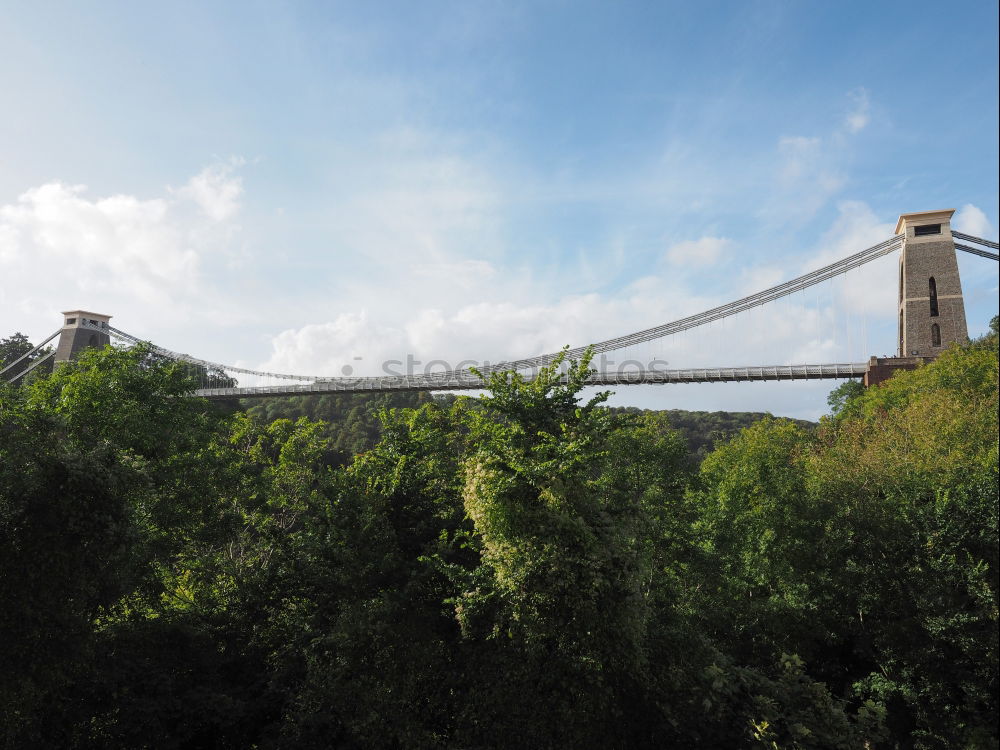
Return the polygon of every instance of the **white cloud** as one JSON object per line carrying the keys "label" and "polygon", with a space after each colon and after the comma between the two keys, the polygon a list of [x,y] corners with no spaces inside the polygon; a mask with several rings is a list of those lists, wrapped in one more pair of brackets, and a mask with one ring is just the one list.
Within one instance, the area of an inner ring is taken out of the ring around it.
{"label": "white cloud", "polygon": [[[340,375],[345,365],[351,365],[355,374],[382,375],[387,362],[414,362],[413,370],[420,373],[431,361],[438,360],[435,370],[454,369],[467,359],[477,363],[490,362],[556,350],[567,344],[585,343],[596,329],[606,334],[617,333],[617,329],[594,325],[600,314],[601,299],[589,297],[567,298],[553,304],[527,306],[501,302],[486,302],[462,305],[447,310],[431,307],[414,310],[394,324],[374,321],[367,311],[341,315],[331,322],[285,331],[272,340],[272,356],[260,367],[269,371]],[[603,312],[619,317],[619,306],[605,304]],[[400,371],[401,365],[393,364],[393,371]]]}
{"label": "white cloud", "polygon": [[179,197],[193,201],[212,221],[223,222],[233,218],[240,211],[240,199],[243,193],[242,179],[233,172],[245,162],[239,158],[234,158],[227,163],[217,164],[206,167],[198,174],[194,176],[181,188],[175,191]]}
{"label": "white cloud", "polygon": [[850,92],[849,96],[853,102],[854,106],[845,119],[845,127],[848,133],[854,134],[859,132],[867,126],[870,120],[870,99],[867,89],[860,88]]}
{"label": "white cloud", "polygon": [[814,175],[816,167],[822,157],[821,140],[817,137],[793,136],[782,136],[778,142],[778,151],[781,158],[780,176],[784,182],[795,182]]}
{"label": "white cloud", "polygon": [[464,289],[468,289],[497,276],[497,270],[492,263],[481,260],[461,260],[431,262],[414,268],[414,273],[427,279],[445,278]]}
{"label": "white cloud", "polygon": [[[463,358],[495,362],[584,344],[652,326],[704,310],[796,275],[798,269],[736,267],[710,296],[666,266],[621,288],[607,282],[616,248],[627,258],[633,241],[627,233],[586,249],[595,268],[564,261],[569,254],[558,240],[522,260],[511,258],[506,211],[514,197],[496,175],[473,159],[442,151],[438,144],[410,137],[385,141],[385,152],[362,173],[331,187],[327,224],[318,230],[331,238],[326,255],[310,259],[309,278],[295,276],[301,256],[288,255],[287,263],[247,264],[250,286],[227,274],[225,290],[213,290],[210,283],[238,212],[242,189],[234,167],[209,167],[180,188],[144,200],[133,196],[90,197],[84,189],[55,185],[61,198],[25,196],[0,210],[0,271],[28,289],[35,272],[14,269],[14,259],[36,258],[54,268],[43,298],[21,295],[18,302],[53,315],[49,298],[59,299],[60,310],[75,306],[129,315],[125,329],[206,358],[260,366],[271,371],[322,375],[383,374],[383,363],[412,356],[424,365],[435,357],[457,367]],[[684,334],[613,353],[616,360],[663,358],[676,367],[854,360],[826,325],[843,305],[801,296]],[[844,204],[838,222],[816,252],[841,257],[860,248],[880,224],[866,207]],[[733,244],[727,238],[708,235],[667,248],[664,259],[675,265],[704,266],[719,261]],[[794,196],[814,179],[810,160],[827,169],[820,139],[790,139],[785,144],[786,157],[804,161],[789,173],[788,194]],[[736,385],[720,385],[698,390],[700,403],[672,404],[697,408],[722,403]],[[694,388],[657,390],[660,408]],[[170,317],[175,310],[187,323],[172,330]],[[273,285],[263,268],[278,268]],[[213,320],[203,331],[193,324],[207,318]],[[49,240],[25,239],[33,232]],[[93,235],[84,252],[77,246]],[[821,265],[818,256],[805,265]],[[88,268],[74,268],[85,258]]]}
{"label": "white cloud", "polygon": [[765,205],[763,212],[777,219],[782,223],[811,217],[841,190],[846,181],[837,157],[841,144],[815,137],[795,136],[782,136],[777,143],[776,190]]}
{"label": "white cloud", "polygon": [[952,224],[955,229],[961,232],[985,239],[991,239],[996,236],[994,228],[984,212],[973,204],[965,204],[953,217]]}
{"label": "white cloud", "polygon": [[761,213],[781,223],[810,218],[837,196],[847,182],[845,167],[849,162],[852,140],[848,137],[862,131],[870,122],[870,97],[867,89],[859,88],[848,93],[852,106],[841,125],[820,136],[789,135],[778,138],[775,193],[766,200]]}
{"label": "white cloud", "polygon": [[168,203],[162,199],[141,200],[132,196],[119,195],[93,200],[85,197],[86,187],[53,182],[25,191],[15,204],[0,207],[0,223],[4,227],[5,249],[4,256],[13,265],[26,271],[36,270],[39,276],[71,270],[81,287],[101,289],[110,286],[127,285],[144,294],[156,285],[190,282],[197,271],[197,254],[184,244],[176,228],[167,221]]}
{"label": "white cloud", "polygon": [[[198,315],[204,304],[179,305],[180,298],[193,299],[203,290],[203,264],[224,247],[228,218],[233,218],[232,189],[224,186],[237,178],[203,172],[187,184],[206,188],[201,192],[167,190],[164,197],[141,198],[122,194],[100,197],[89,197],[86,186],[53,181],[24,191],[15,202],[0,207],[0,299],[5,309],[17,310],[20,315],[58,322],[58,310],[78,307],[114,314],[125,309],[134,311],[132,325]],[[201,208],[216,187],[214,208],[203,218],[193,216],[189,208],[193,203]]]}
{"label": "white cloud", "polygon": [[724,250],[731,246],[731,241],[726,238],[710,236],[706,236],[697,240],[680,242],[673,245],[667,250],[666,257],[671,264],[679,266],[702,267],[713,265],[717,262]]}
{"label": "white cloud", "polygon": [[[803,273],[827,265],[893,237],[894,223],[880,221],[868,205],[860,201],[843,201],[838,204],[838,216],[820,239],[817,249],[801,267]],[[834,282],[839,313],[862,314],[887,320],[894,320],[897,309],[896,291],[899,254],[894,252],[848,273]],[[847,321],[841,319],[841,326]]]}
{"label": "white cloud", "polygon": [[[495,362],[557,350],[564,345],[581,345],[661,324],[707,309],[794,276],[799,269],[760,268],[748,270],[735,289],[710,297],[697,294],[673,273],[641,277],[618,294],[565,296],[546,303],[481,302],[464,304],[424,306],[410,311],[394,323],[375,324],[367,314],[343,316],[328,324],[286,331],[274,340],[272,356],[261,368],[274,371],[339,374],[343,365],[352,364],[355,374],[382,375],[384,361],[413,362],[412,372],[421,372],[433,358],[457,368],[464,359]],[[818,287],[740,315],[683,333],[609,353],[608,357],[619,363],[626,359],[648,362],[652,358],[668,361],[672,367],[693,367],[858,361],[864,357],[860,333],[851,340],[843,307],[853,301],[855,292],[841,298],[839,287]],[[846,204],[822,251],[840,258],[861,248],[854,245],[868,240],[885,226],[869,226],[867,207]],[[810,269],[822,264],[819,253],[807,261]],[[508,287],[501,283],[492,298],[500,298]]]}
{"label": "white cloud", "polygon": [[359,374],[374,361],[386,358],[389,353],[403,349],[404,334],[400,329],[373,322],[366,310],[356,313],[344,314],[327,323],[310,324],[296,330],[283,331],[272,339],[273,355],[265,365],[265,369],[301,374],[351,375],[356,370]]}
{"label": "white cloud", "polygon": [[789,279],[791,275],[787,269],[768,266],[758,266],[742,270],[740,277],[740,282],[737,293],[742,297],[751,295],[769,288]]}
{"label": "white cloud", "polygon": [[474,162],[437,144],[433,136],[407,129],[390,133],[379,139],[379,154],[365,164],[361,175],[345,174],[343,182],[335,185],[328,215],[329,230],[343,246],[402,273],[437,263],[452,266],[462,263],[462,276],[488,274],[488,266],[470,266],[498,253],[499,190],[490,174]]}

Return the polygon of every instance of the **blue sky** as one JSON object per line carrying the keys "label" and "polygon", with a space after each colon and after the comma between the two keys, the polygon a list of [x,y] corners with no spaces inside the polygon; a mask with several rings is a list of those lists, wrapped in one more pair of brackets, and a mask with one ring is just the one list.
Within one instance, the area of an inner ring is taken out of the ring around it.
{"label": "blue sky", "polygon": [[[998,222],[998,24],[996,3],[707,2],[703,3],[58,3],[6,3],[0,19],[0,294],[6,329],[42,336],[59,326],[59,310],[79,307],[112,314],[118,327],[201,357],[285,371],[336,375],[345,364],[375,373],[384,359],[497,359],[530,355],[655,325],[749,293],[875,243],[891,234],[898,213],[953,207],[964,230],[995,239]],[[677,366],[854,360],[893,350],[892,258],[761,313],[627,356],[664,358]],[[811,417],[823,412],[830,383],[623,389],[615,401],[657,408],[745,409]],[[997,308],[997,264],[962,257],[971,333],[981,332]]]}

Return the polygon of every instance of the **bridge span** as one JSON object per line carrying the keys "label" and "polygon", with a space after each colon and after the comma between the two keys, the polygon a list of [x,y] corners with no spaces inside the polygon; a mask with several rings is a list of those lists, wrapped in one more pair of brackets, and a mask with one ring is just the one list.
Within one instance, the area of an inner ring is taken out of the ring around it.
{"label": "bridge span", "polygon": [[[901,214],[893,236],[838,261],[762,291],[694,315],[592,344],[483,366],[481,376],[469,369],[427,374],[366,377],[332,377],[264,372],[201,359],[146,343],[152,354],[188,366],[201,385],[192,395],[210,399],[247,398],[312,394],[411,391],[484,390],[484,377],[500,372],[514,372],[529,382],[540,369],[561,360],[578,360],[586,352],[599,355],[662,339],[743,313],[809,288],[900,249],[898,301],[898,354],[894,357],[872,358],[866,363],[814,364],[609,371],[594,371],[586,383],[596,386],[656,385],[687,383],[827,379],[863,377],[866,385],[881,383],[899,369],[910,369],[931,360],[951,344],[967,341],[968,335],[956,249],[995,261],[1000,260],[998,243],[951,230],[953,210]],[[0,370],[0,377],[16,382],[50,358],[57,362],[72,359],[85,349],[114,343],[126,346],[138,345],[143,339],[109,325],[111,316],[80,310],[64,312],[64,325],[46,340]],[[45,346],[58,336],[60,341],[54,350]]]}
{"label": "bridge span", "polygon": [[[857,378],[864,376],[868,369],[868,363],[845,363],[847,364],[788,365],[631,371],[627,372],[593,372],[585,383],[592,386],[655,385],[689,383]],[[428,375],[319,379],[312,383],[249,388],[245,387],[204,388],[195,391],[194,395],[209,399],[246,398],[301,395],[338,394],[401,391],[464,391],[485,389],[483,380],[471,373],[451,373],[440,376]],[[523,379],[530,382],[532,377],[528,376]]]}

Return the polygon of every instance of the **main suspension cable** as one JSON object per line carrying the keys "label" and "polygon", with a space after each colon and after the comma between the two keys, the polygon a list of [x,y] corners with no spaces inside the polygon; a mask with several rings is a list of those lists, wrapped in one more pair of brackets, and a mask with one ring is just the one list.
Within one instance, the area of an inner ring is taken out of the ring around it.
{"label": "main suspension cable", "polygon": [[[897,235],[880,243],[834,263],[804,275],[736,301],[681,319],[623,336],[572,349],[497,364],[481,368],[483,374],[506,370],[518,370],[546,366],[562,355],[575,360],[589,349],[597,354],[644,342],[703,325],[759,306],[804,289],[865,264],[897,249],[902,242],[903,236]],[[450,377],[460,370],[434,374],[442,378]]]}
{"label": "main suspension cable", "polygon": [[984,239],[952,230],[953,237],[989,247],[996,249],[1000,249],[1000,244],[994,241]]}
{"label": "main suspension cable", "polygon": [[54,357],[56,352],[55,351],[51,351],[37,359],[27,368],[23,371],[15,375],[9,382],[13,383],[27,375],[44,362]]}
{"label": "main suspension cable", "polygon": [[[61,327],[39,344],[29,351],[0,370],[0,377],[2,375],[19,363],[35,354],[62,332]],[[25,374],[28,371],[26,369],[25,373],[21,373],[21,375]],[[42,358],[47,359],[48,355]],[[31,370],[34,366],[33,364]]]}
{"label": "main suspension cable", "polygon": [[[262,377],[271,377],[281,379],[307,381],[315,381],[319,376],[310,376],[274,373],[247,369],[199,359],[189,355],[176,352],[146,342],[154,353],[178,361],[182,361],[211,370],[218,370]],[[123,331],[110,326],[106,329],[116,338],[134,344],[142,343],[142,340]]]}
{"label": "main suspension cable", "polygon": [[956,248],[975,255],[997,261],[1000,261],[1000,255],[988,251],[980,248],[976,248],[958,243],[954,243]]}

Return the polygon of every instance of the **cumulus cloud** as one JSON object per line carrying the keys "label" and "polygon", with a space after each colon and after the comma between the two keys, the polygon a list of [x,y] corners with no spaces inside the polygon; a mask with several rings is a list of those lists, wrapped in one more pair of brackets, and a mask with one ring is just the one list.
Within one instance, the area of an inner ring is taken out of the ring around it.
{"label": "cumulus cloud", "polygon": [[[408,131],[384,139],[382,152],[368,165],[363,180],[354,180],[332,199],[327,230],[352,264],[351,281],[340,284],[325,310],[315,305],[301,316],[310,322],[289,328],[271,339],[271,352],[260,368],[273,371],[339,375],[347,365],[355,374],[382,375],[384,362],[419,361],[418,371],[434,358],[456,368],[463,359],[494,362],[557,350],[564,345],[580,345],[667,322],[723,303],[791,277],[847,255],[891,235],[866,206],[844,204],[834,225],[799,268],[742,268],[739,263],[712,294],[694,290],[674,269],[711,266],[733,246],[730,239],[712,235],[666,247],[663,258],[669,265],[622,288],[582,295],[576,290],[607,289],[607,278],[563,262],[551,276],[540,275],[545,254],[538,252],[529,265],[518,265],[504,232],[511,195],[494,171],[484,170],[477,159],[448,151],[444,140]],[[852,279],[849,291],[826,287],[681,335],[614,353],[619,358],[665,357],[676,367],[858,360],[861,346],[847,340],[843,317],[850,304],[862,311],[867,294],[892,300],[894,296]],[[836,131],[821,137],[789,136],[778,141],[777,178],[783,215],[789,201],[813,212],[843,186]],[[594,260],[615,255],[617,236],[592,253]]]}
{"label": "cumulus cloud", "polygon": [[144,295],[157,284],[189,283],[197,271],[197,254],[185,245],[175,226],[166,220],[169,208],[168,202],[162,199],[141,200],[133,196],[118,195],[92,200],[86,197],[86,186],[53,182],[25,191],[15,204],[0,207],[0,221],[4,228],[5,257],[10,264],[23,271],[35,270],[41,275],[70,268],[81,287],[98,289],[125,284]]}
{"label": "cumulus cloud", "polygon": [[961,232],[985,239],[991,239],[996,236],[994,228],[984,212],[973,204],[966,204],[956,212],[951,223],[954,228]]}
{"label": "cumulus cloud", "polygon": [[[92,195],[83,187],[53,183],[35,188],[0,210],[0,301],[7,309],[8,289],[29,290],[43,272],[46,276],[44,296],[18,292],[17,303],[53,316],[52,298],[64,309],[76,306],[112,313],[129,311],[126,329],[199,356],[281,372],[324,375],[383,374],[386,364],[398,369],[411,357],[418,372],[434,358],[444,361],[432,368],[459,367],[463,359],[495,362],[580,345],[656,325],[707,309],[798,274],[798,268],[734,268],[713,292],[693,288],[675,268],[711,266],[733,246],[728,238],[711,235],[667,247],[663,266],[625,286],[605,285],[601,266],[589,276],[572,264],[554,262],[551,274],[543,275],[547,254],[538,250],[528,263],[511,256],[505,211],[510,199],[491,172],[434,145],[402,138],[385,142],[385,152],[361,177],[332,188],[324,232],[332,239],[326,268],[316,259],[309,270],[329,276],[283,287],[260,274],[251,289],[271,298],[253,298],[228,276],[224,298],[240,315],[224,321],[212,312],[214,333],[197,331],[193,325],[178,329],[183,344],[161,338],[174,314],[191,319],[205,317],[204,305],[212,301],[213,258],[218,257],[238,216],[243,187],[235,163],[207,167],[182,186],[150,197]],[[665,360],[675,367],[852,360],[828,323],[857,298],[855,289],[848,296],[796,297],[694,331],[613,353],[613,360]],[[864,205],[843,204],[838,221],[804,265],[812,268],[882,239],[883,226]],[[828,169],[820,139],[788,139],[783,156],[802,164],[787,164],[788,191],[793,196],[814,178],[813,163]],[[593,249],[594,260],[630,248],[627,236]],[[659,404],[691,391],[658,391]],[[256,326],[261,310],[271,310],[267,326]],[[225,356],[225,346],[244,359]]]}
{"label": "cumulus cloud", "polygon": [[[273,356],[263,366],[268,370],[277,370],[301,374],[354,375],[356,362],[362,361],[367,365],[394,352],[404,349],[405,334],[400,329],[373,321],[367,311],[339,315],[334,321],[317,324],[309,324],[298,329],[283,331],[272,339]],[[359,375],[364,369],[364,364],[357,368]]]}
{"label": "cumulus cloud", "polygon": [[[416,271],[422,263],[403,254],[390,256],[403,271],[418,280],[419,297],[403,293],[390,298],[374,286],[338,300],[338,313],[324,322],[292,327],[271,339],[271,354],[259,367],[271,371],[334,376],[436,371],[485,362],[491,363],[558,350],[564,345],[581,345],[649,327],[705,310],[839,259],[890,236],[893,227],[860,202],[842,202],[835,222],[797,266],[736,268],[724,286],[710,294],[696,291],[671,264],[612,292],[582,294],[560,293],[551,280],[531,282],[502,260],[463,259],[452,220],[432,224],[435,252],[427,274]],[[849,275],[751,311],[684,333],[608,353],[603,364],[614,369],[629,361],[681,368],[721,366],[862,361],[878,347],[892,348],[895,256],[890,256]],[[789,390],[799,393],[803,406],[782,411],[811,417],[820,412],[829,382],[788,386],[770,396],[762,396],[770,385],[706,386],[702,389],[679,387],[652,390],[645,396],[631,389],[619,396],[618,402],[718,408],[728,403],[789,403]],[[705,254],[717,258],[727,245],[726,238],[707,236],[677,249],[676,260],[703,261]],[[371,307],[372,294],[381,302]]]}
{"label": "cumulus cloud", "polygon": [[397,322],[375,321],[368,311],[344,314],[329,322],[285,331],[272,340],[272,355],[262,366],[267,371],[342,374],[345,366],[350,366],[353,374],[378,375],[407,370],[418,372],[452,369],[474,363],[480,364],[559,349],[565,344],[585,341],[594,331],[594,320],[600,301],[595,297],[566,298],[555,303],[528,306],[502,302],[487,302],[461,305],[449,310],[433,307],[414,310]]}
{"label": "cumulus cloud", "polygon": [[710,236],[706,236],[697,240],[680,242],[673,245],[667,250],[666,257],[669,263],[677,266],[702,267],[713,265],[718,261],[724,251],[732,244],[730,240],[726,238]]}
{"label": "cumulus cloud", "polygon": [[[220,249],[221,239],[212,231],[225,226],[239,208],[232,203],[239,192],[237,176],[212,170],[198,174],[180,191],[165,190],[165,196],[146,198],[129,195],[90,196],[86,186],[53,181],[24,191],[14,202],[0,206],[0,276],[4,277],[0,298],[6,308],[55,320],[56,310],[48,309],[53,298],[61,308],[75,306],[113,313],[124,307],[137,308],[138,316],[161,317],[168,305],[172,317],[180,314],[175,303],[180,298],[197,294],[201,290],[203,262]],[[192,218],[191,204],[204,209],[204,218]]]}
{"label": "cumulus cloud", "polygon": [[[647,275],[614,294],[567,295],[547,303],[477,302],[447,306],[433,305],[410,310],[393,324],[388,318],[377,324],[368,313],[342,316],[327,324],[286,331],[274,339],[271,357],[261,368],[274,371],[340,374],[348,364],[355,375],[383,375],[387,361],[393,371],[423,372],[467,366],[468,361],[493,363],[557,350],[564,345],[581,345],[653,326],[699,312],[797,275],[798,268],[750,268],[732,289],[709,296],[696,293],[673,273]],[[851,341],[845,329],[845,305],[853,304],[857,290],[842,298],[840,287],[811,290],[694,330],[611,352],[606,357],[619,365],[626,360],[647,363],[654,359],[678,368],[693,367],[857,361],[863,357],[860,336]],[[886,227],[870,223],[871,215],[865,206],[844,205],[841,216],[821,251],[805,262],[810,268],[822,265],[823,253],[843,257]],[[505,286],[498,287],[493,298],[503,297]],[[877,294],[893,299],[881,288]]]}

